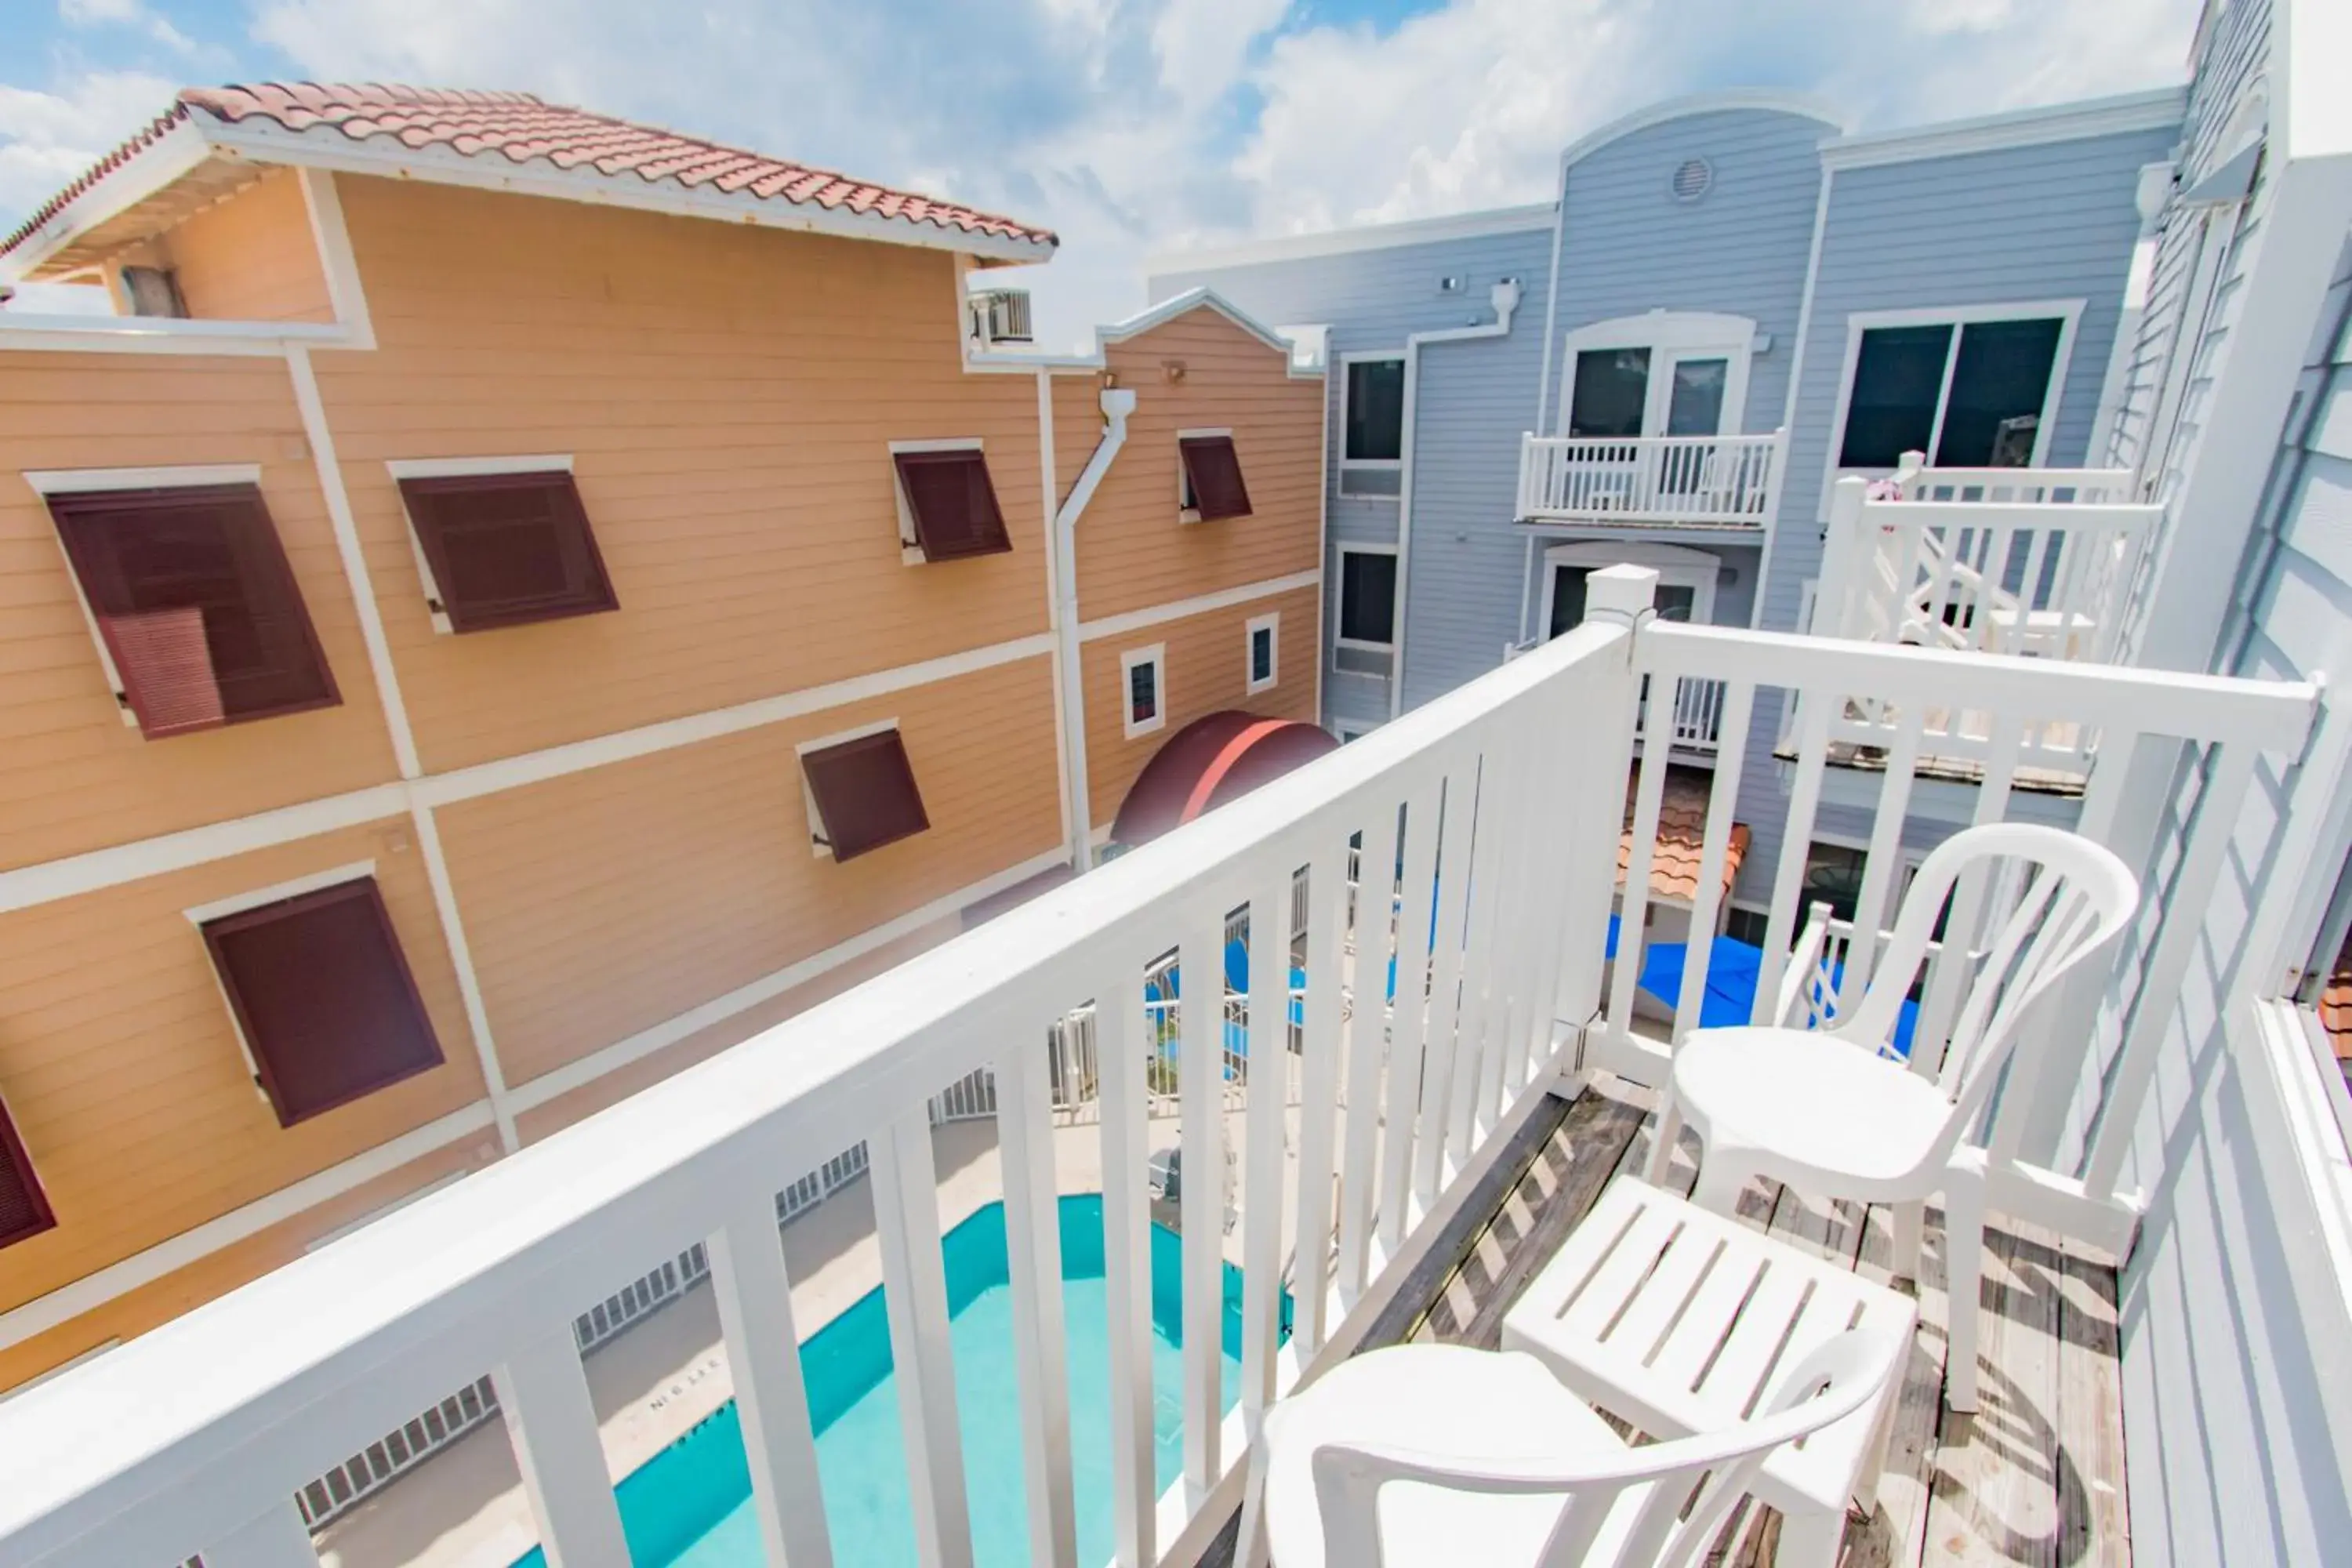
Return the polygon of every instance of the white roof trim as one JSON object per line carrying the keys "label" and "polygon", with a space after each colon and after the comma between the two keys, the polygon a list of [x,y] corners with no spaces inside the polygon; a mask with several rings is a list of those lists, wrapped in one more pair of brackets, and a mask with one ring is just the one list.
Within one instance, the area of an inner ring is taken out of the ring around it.
{"label": "white roof trim", "polygon": [[1917,127],[1834,138],[1822,142],[1821,156],[1826,168],[1843,169],[1958,155],[2105,135],[2179,127],[2186,111],[2186,87],[2173,86],[2142,92],[2022,110]]}
{"label": "white roof trim", "polygon": [[1563,170],[1612,142],[1638,132],[1675,120],[1705,114],[1745,110],[1776,111],[1822,121],[1842,136],[1851,129],[1851,117],[1835,104],[1811,95],[1768,89],[1733,89],[1667,99],[1640,109],[1593,130],[1569,145],[1559,160]]}
{"label": "white roof trim", "polygon": [[204,162],[212,151],[203,131],[192,119],[173,125],[121,165],[108,172],[59,209],[15,251],[0,258],[0,281],[22,280],[60,248],[152,195]]}
{"label": "white roof trim", "polygon": [[1554,205],[1548,203],[1344,228],[1248,241],[1228,246],[1165,252],[1146,258],[1146,279],[1171,273],[1292,259],[1302,259],[1505,234],[1549,230],[1553,223]]}
{"label": "white roof trim", "polygon": [[198,110],[191,120],[205,142],[224,153],[264,163],[299,166],[496,190],[687,216],[947,250],[1004,262],[1036,263],[1050,259],[1057,247],[1042,242],[973,233],[955,227],[753,195],[692,189],[669,179],[649,183],[633,173],[607,176],[588,166],[563,169],[546,158],[515,165],[500,155],[475,157],[446,147],[411,148],[383,137],[356,142],[337,128],[318,133],[289,131],[265,115],[223,123]]}
{"label": "white roof trim", "polygon": [[1296,358],[1293,342],[1207,287],[1194,287],[1117,323],[1097,327],[1094,351],[1077,357],[975,353],[967,356],[968,366],[991,369],[1042,370],[1057,373],[1096,373],[1108,367],[1107,346],[1143,334],[1199,308],[1212,309],[1284,357],[1290,375],[1297,379],[1322,379],[1326,370],[1320,363],[1303,366]]}

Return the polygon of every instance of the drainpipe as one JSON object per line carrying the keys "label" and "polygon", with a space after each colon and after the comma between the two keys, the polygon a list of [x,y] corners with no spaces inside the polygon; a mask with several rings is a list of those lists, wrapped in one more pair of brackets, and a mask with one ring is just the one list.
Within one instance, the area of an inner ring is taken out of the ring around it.
{"label": "drainpipe", "polygon": [[1070,862],[1080,874],[1091,868],[1091,811],[1088,784],[1075,547],[1075,527],[1127,437],[1127,423],[1136,405],[1136,393],[1129,389],[1106,389],[1099,395],[1105,426],[1096,448],[1055,516],[1053,548],[1057,602],[1053,619],[1057,646],[1069,803]]}
{"label": "drainpipe", "polygon": [[1402,460],[1400,485],[1397,570],[1395,575],[1390,709],[1391,721],[1401,715],[1407,640],[1406,607],[1415,463],[1414,458],[1418,374],[1422,347],[1428,344],[1507,337],[1522,293],[1518,279],[1506,277],[1492,287],[1489,299],[1497,318],[1491,323],[1414,333],[1406,339],[1404,395],[1401,436]]}

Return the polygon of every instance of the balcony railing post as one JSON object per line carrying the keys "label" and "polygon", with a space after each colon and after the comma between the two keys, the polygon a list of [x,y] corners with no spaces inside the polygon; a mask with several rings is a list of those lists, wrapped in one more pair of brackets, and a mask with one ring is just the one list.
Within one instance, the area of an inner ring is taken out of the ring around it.
{"label": "balcony railing post", "polygon": [[709,1250],[714,1294],[730,1367],[760,1535],[770,1559],[798,1568],[829,1568],[832,1560],[790,1291],[777,1226],[774,1198],[761,1186],[735,1205],[725,1225],[710,1237]]}
{"label": "balcony railing post", "polygon": [[551,1328],[512,1352],[492,1375],[549,1568],[629,1568],[630,1560],[589,1389],[569,1321]]}
{"label": "balcony railing post", "polygon": [[1865,542],[1861,537],[1867,483],[1856,476],[1840,479],[1833,487],[1825,533],[1822,570],[1815,599],[1814,635],[1850,637],[1855,635],[1853,598],[1860,585]]}

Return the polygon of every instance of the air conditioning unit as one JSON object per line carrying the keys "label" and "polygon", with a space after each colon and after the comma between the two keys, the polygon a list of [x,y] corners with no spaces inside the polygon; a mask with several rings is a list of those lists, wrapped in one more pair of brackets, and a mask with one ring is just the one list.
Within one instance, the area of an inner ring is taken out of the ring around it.
{"label": "air conditioning unit", "polygon": [[994,289],[972,293],[968,300],[971,336],[983,345],[1026,344],[1034,342],[1029,293],[1024,289]]}

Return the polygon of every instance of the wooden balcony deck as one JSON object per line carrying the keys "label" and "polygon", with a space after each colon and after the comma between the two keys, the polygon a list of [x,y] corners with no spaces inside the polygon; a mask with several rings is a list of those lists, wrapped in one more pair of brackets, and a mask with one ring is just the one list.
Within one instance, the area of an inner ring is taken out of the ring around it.
{"label": "wooden balcony deck", "polygon": [[[2116,1273],[2111,1262],[2029,1226],[2000,1219],[1988,1239],[1981,1407],[1974,1416],[1953,1415],[1941,1403],[1946,1342],[1939,1216],[1931,1213],[1920,1287],[1921,1320],[1875,1510],[1867,1519],[1850,1514],[1842,1563],[1849,1568],[1958,1568],[1958,1564],[2120,1565],[2130,1563],[2124,1475]],[[1505,1312],[1618,1173],[1642,1170],[1654,1129],[1650,1091],[1605,1077],[1571,1104],[1521,1178],[1444,1281],[1407,1338],[1496,1347]],[[1780,1239],[1884,1279],[1890,1238],[1885,1208],[1810,1203],[1787,1189],[1755,1187],[1742,1212]],[[1778,1516],[1749,1506],[1728,1527],[1713,1560],[1733,1568],[1771,1563]],[[1695,1142],[1686,1138],[1674,1167],[1676,1185],[1685,1191],[1696,1175]]]}

